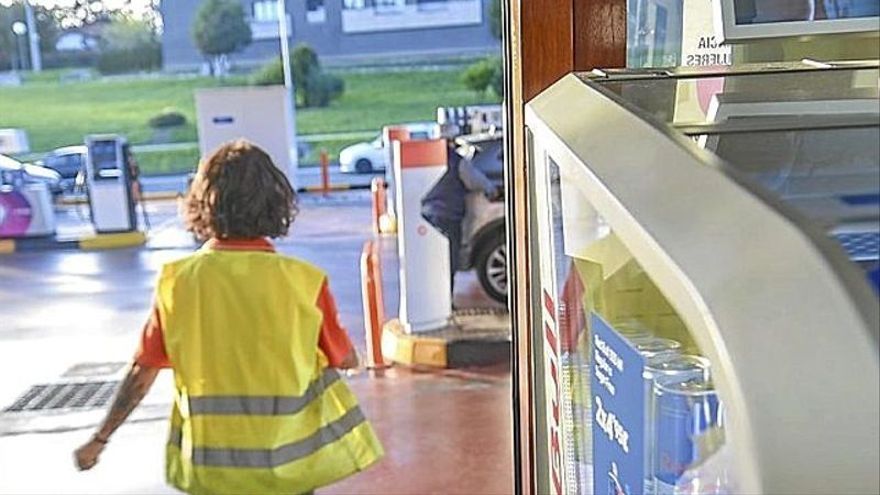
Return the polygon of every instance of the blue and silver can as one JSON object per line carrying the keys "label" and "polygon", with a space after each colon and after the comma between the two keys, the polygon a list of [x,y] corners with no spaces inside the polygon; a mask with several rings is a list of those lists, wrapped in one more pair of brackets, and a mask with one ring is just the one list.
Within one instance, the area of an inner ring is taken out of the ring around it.
{"label": "blue and silver can", "polygon": [[624,320],[619,320],[613,323],[612,326],[618,333],[632,343],[633,342],[653,338],[653,332],[645,325],[640,321],[636,319],[628,319]]}
{"label": "blue and silver can", "polygon": [[647,360],[664,353],[678,353],[681,347],[681,343],[675,340],[656,337],[633,340],[632,343],[636,350]]}
{"label": "blue and silver can", "polygon": [[694,378],[685,381],[665,380],[661,377],[657,377],[654,382],[654,399],[655,409],[653,434],[654,438],[654,476],[655,494],[660,495],[673,495],[676,484],[687,469],[699,460],[699,452],[695,439],[710,428],[723,428],[719,400],[712,382],[702,377]]}
{"label": "blue and silver can", "polygon": [[709,380],[710,361],[704,357],[693,355],[684,355],[671,352],[665,352],[647,359],[643,373],[644,381],[645,409],[644,436],[645,441],[644,468],[645,479],[644,484],[644,493],[654,495],[654,474],[655,437],[654,432],[656,409],[653,390],[655,382],[659,380],[667,384],[695,379]]}

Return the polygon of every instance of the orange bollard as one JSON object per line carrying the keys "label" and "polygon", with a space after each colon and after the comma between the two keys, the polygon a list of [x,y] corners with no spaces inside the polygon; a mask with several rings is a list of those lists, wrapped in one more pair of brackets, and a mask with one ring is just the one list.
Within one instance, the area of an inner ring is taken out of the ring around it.
{"label": "orange bollard", "polygon": [[377,244],[373,241],[366,241],[362,253],[360,266],[361,270],[362,294],[366,339],[366,367],[372,369],[384,369],[388,366],[383,357],[381,346],[381,337],[384,321],[384,303],[382,295],[382,283]]}
{"label": "orange bollard", "polygon": [[372,221],[374,234],[381,234],[380,218],[386,213],[386,187],[384,179],[380,177],[376,177],[371,182],[372,206]]}
{"label": "orange bollard", "polygon": [[329,158],[326,149],[322,149],[320,153],[320,159],[322,192],[325,197],[328,195],[330,189],[329,176]]}

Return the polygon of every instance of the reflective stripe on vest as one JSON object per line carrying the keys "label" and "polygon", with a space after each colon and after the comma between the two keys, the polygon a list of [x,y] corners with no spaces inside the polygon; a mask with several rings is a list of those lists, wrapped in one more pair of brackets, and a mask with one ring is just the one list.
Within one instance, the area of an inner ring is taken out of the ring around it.
{"label": "reflective stripe on vest", "polygon": [[[271,468],[283,465],[310,456],[322,448],[338,440],[358,426],[365,422],[365,417],[359,407],[355,406],[344,415],[338,419],[317,430],[314,434],[304,439],[284,445],[274,449],[233,449],[196,447],[192,451],[192,461],[194,465],[222,467],[261,468]],[[176,429],[171,432],[169,443],[180,448],[182,441],[182,435],[180,430]]]}
{"label": "reflective stripe on vest", "polygon": [[193,397],[189,399],[189,408],[191,416],[208,414],[221,415],[293,415],[297,413],[318,397],[325,389],[340,379],[339,373],[330,368],[326,368],[320,377],[309,385],[305,393],[300,396],[213,396]]}

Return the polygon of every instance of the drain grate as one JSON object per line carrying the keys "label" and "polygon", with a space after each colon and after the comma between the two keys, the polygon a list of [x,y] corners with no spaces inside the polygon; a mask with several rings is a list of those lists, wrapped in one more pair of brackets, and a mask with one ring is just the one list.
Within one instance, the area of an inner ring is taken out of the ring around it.
{"label": "drain grate", "polygon": [[42,384],[33,386],[10,406],[6,408],[3,412],[14,412],[37,411],[71,409],[86,409],[103,407],[111,400],[120,382],[116,381],[91,381],[87,382],[60,383],[56,384]]}

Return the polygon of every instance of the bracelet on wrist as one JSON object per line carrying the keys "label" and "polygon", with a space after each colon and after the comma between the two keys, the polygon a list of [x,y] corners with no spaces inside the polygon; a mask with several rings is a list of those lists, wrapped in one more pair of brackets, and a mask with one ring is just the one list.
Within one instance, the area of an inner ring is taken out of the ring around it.
{"label": "bracelet on wrist", "polygon": [[101,436],[97,433],[93,435],[92,440],[102,444],[102,445],[106,445],[109,443],[109,439],[101,437]]}

